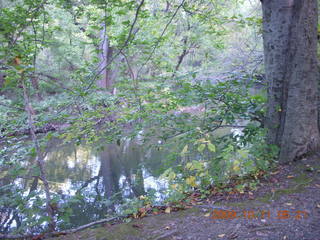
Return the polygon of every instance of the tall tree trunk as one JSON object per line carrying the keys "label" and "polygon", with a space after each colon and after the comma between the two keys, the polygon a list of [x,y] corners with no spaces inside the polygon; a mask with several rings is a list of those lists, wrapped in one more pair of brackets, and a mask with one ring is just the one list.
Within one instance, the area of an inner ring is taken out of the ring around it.
{"label": "tall tree trunk", "polygon": [[33,88],[36,92],[36,94],[38,101],[42,101],[43,99],[39,88],[39,84],[37,76],[35,76],[35,73],[32,77],[31,75],[31,81]]}
{"label": "tall tree trunk", "polygon": [[111,68],[111,62],[113,55],[113,49],[110,45],[110,42],[107,35],[105,24],[102,29],[100,35],[101,42],[99,50],[100,52],[99,59],[100,57],[99,70],[101,76],[100,80],[98,82],[98,86],[102,88],[109,89],[112,91],[113,81],[113,76]]}
{"label": "tall tree trunk", "polygon": [[263,16],[263,32],[266,76],[268,83],[268,107],[266,123],[268,130],[268,143],[279,145],[280,149],[279,162],[288,162],[319,150],[319,142],[318,111],[317,107],[318,91],[317,81],[318,77],[317,64],[317,23],[318,17],[317,0],[262,0]]}

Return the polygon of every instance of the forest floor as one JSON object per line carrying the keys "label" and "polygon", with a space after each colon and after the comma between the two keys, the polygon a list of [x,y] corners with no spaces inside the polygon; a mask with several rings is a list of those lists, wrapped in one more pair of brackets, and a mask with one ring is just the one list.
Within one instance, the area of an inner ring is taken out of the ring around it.
{"label": "forest floor", "polygon": [[95,228],[89,229],[77,233],[50,239],[54,240],[177,240],[215,240],[219,239],[262,240],[320,240],[320,162],[318,158],[306,159],[291,165],[281,166],[266,179],[262,180],[260,186],[256,191],[239,194],[220,196],[215,196],[190,209],[164,214],[148,216],[141,219],[134,219],[129,223],[113,224],[105,224]]}

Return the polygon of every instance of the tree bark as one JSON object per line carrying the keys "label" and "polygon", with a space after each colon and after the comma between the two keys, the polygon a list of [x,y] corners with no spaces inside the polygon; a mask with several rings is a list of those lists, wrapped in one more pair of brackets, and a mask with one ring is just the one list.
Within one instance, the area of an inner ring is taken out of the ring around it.
{"label": "tree bark", "polygon": [[105,24],[102,29],[100,35],[101,42],[99,50],[100,52],[99,59],[100,57],[99,70],[100,74],[101,72],[101,77],[99,81],[98,82],[98,86],[102,88],[109,89],[112,91],[113,81],[113,76],[111,67],[111,63],[113,55],[113,49],[110,45],[110,42],[107,35]]}
{"label": "tree bark", "polygon": [[39,84],[37,76],[33,75],[32,77],[31,75],[31,81],[33,88],[36,92],[37,99],[38,101],[42,101],[43,99],[40,91]]}
{"label": "tree bark", "polygon": [[268,108],[266,121],[266,125],[268,129],[268,143],[280,146],[279,161],[283,163],[295,160],[319,150],[319,141],[318,114],[317,103],[318,95],[317,46],[317,25],[318,17],[317,0],[262,0],[263,18],[263,29],[265,64],[266,78],[268,82]]}

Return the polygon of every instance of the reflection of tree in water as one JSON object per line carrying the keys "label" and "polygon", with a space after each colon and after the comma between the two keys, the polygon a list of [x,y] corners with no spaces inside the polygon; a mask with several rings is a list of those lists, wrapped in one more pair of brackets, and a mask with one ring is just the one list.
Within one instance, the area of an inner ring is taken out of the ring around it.
{"label": "reflection of tree in water", "polygon": [[53,151],[49,153],[46,159],[46,166],[48,170],[48,177],[49,181],[54,182],[65,182],[66,179],[70,180],[74,184],[84,179],[88,179],[92,174],[92,172],[88,165],[91,155],[90,149],[84,146],[82,147],[77,147],[72,145],[68,145],[59,148],[59,151]]}
{"label": "reflection of tree in water", "polygon": [[128,142],[120,146],[113,144],[109,144],[101,151],[96,153],[100,162],[100,167],[98,175],[92,177],[85,182],[79,190],[84,198],[80,202],[71,205],[75,216],[71,218],[71,222],[77,225],[84,224],[97,219],[105,217],[106,214],[116,211],[116,206],[122,203],[124,198],[131,198],[140,196],[145,194],[143,172],[142,165],[143,155],[141,151],[141,147],[133,142]]}
{"label": "reflection of tree in water", "polygon": [[[7,203],[3,204],[3,202],[0,206],[0,233],[4,233],[5,234],[9,232],[9,228],[10,226],[13,222],[14,221],[18,222],[20,225],[20,220],[17,216],[15,217],[11,217],[9,216],[13,214],[16,215],[14,212],[14,209]],[[4,196],[5,195],[10,195],[10,193],[9,189],[1,189],[3,187],[10,184],[10,182],[9,177],[5,175],[5,176],[0,179],[0,191],[0,195]]]}
{"label": "reflection of tree in water", "polygon": [[[69,201],[68,207],[72,209],[72,213],[70,217],[70,224],[63,226],[65,228],[82,225],[92,221],[106,217],[106,215],[116,211],[119,204],[123,203],[125,199],[130,198],[138,197],[146,194],[144,179],[146,172],[154,176],[158,175],[156,169],[159,169],[163,158],[163,153],[155,148],[149,152],[149,157],[145,158],[146,153],[141,146],[134,141],[126,140],[120,147],[116,144],[109,144],[101,151],[94,153],[91,146],[84,145],[80,146],[76,146],[72,144],[61,146],[54,143],[52,144],[46,159],[46,165],[51,191],[59,195],[61,199],[60,205],[66,204],[72,197],[75,192],[82,197],[75,201]],[[24,186],[27,194],[31,191],[37,190],[41,190],[42,186],[41,182],[36,177],[29,179],[23,179],[21,186]],[[0,206],[0,210],[15,215],[8,220],[4,220],[9,223],[14,221],[19,225],[23,218],[21,214],[16,214],[15,209],[4,206]],[[0,219],[0,231],[4,232],[4,228],[3,219]],[[0,186],[8,184],[1,178]],[[69,196],[67,191],[63,190],[75,190]],[[59,212],[60,217],[65,213]],[[94,163],[94,167],[89,165]]]}
{"label": "reflection of tree in water", "polygon": [[[38,185],[38,177],[33,177],[27,176],[26,178],[22,178],[18,180],[6,174],[3,174],[4,176],[0,178],[0,195],[7,196],[6,200],[1,202],[0,207],[0,233],[5,234],[9,233],[12,229],[13,225],[15,229],[19,229],[22,225],[22,224],[26,217],[27,211],[20,212],[22,202],[24,201],[25,203],[30,199],[32,191],[36,190]],[[28,182],[29,178],[33,180],[31,185],[28,190]],[[32,228],[36,231],[39,229],[36,225]],[[25,191],[22,190],[25,189],[27,192],[27,196]],[[0,169],[0,172],[4,170]],[[39,208],[38,211],[42,211]],[[15,199],[19,199],[18,201]]]}

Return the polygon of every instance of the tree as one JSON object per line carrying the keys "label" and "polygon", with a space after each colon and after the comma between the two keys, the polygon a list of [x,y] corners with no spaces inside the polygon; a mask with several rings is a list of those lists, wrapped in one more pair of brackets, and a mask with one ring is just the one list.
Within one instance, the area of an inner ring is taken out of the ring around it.
{"label": "tree", "polygon": [[100,52],[99,56],[100,60],[99,67],[99,71],[101,75],[101,79],[98,82],[98,86],[102,88],[111,89],[113,84],[111,65],[113,54],[113,47],[110,46],[110,42],[108,38],[106,28],[106,24],[103,24],[103,29],[101,30],[100,37],[101,41],[100,46]]}
{"label": "tree", "polygon": [[263,18],[263,30],[266,78],[268,83],[268,107],[266,123],[268,130],[268,143],[279,145],[280,149],[279,162],[287,162],[295,160],[319,150],[319,135],[317,102],[318,96],[317,42],[317,23],[318,17],[317,0],[310,0],[306,1],[296,0],[262,0]]}

